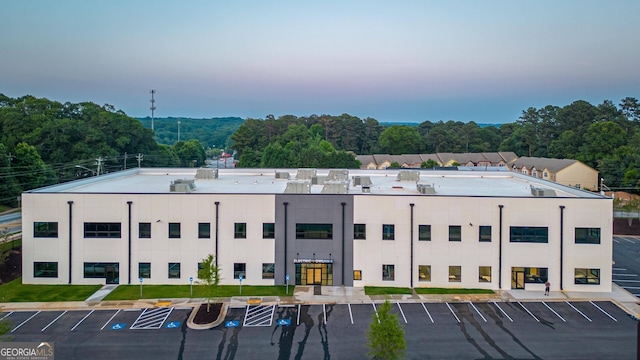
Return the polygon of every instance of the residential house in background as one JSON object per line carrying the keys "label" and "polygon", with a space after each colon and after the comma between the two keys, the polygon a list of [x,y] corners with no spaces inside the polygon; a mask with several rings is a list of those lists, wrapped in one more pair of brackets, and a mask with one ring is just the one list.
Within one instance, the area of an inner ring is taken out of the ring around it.
{"label": "residential house in background", "polygon": [[598,189],[599,179],[599,175],[598,171],[577,160],[569,159],[561,159],[530,157],[520,157],[510,163],[509,166],[513,171],[538,178],[553,181],[565,185],[587,190],[594,191]]}

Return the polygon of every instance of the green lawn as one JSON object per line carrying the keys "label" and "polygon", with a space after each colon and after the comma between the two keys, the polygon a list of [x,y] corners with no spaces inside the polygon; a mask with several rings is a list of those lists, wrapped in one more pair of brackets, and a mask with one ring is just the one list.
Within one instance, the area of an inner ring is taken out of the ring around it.
{"label": "green lawn", "polygon": [[0,243],[0,253],[1,253],[7,250],[20,247],[21,245],[22,239],[20,238],[21,239],[17,239],[4,243]]}
{"label": "green lawn", "polygon": [[460,288],[415,288],[416,293],[421,294],[494,294],[494,291],[486,289],[461,288]]}
{"label": "green lawn", "polygon": [[96,291],[101,288],[101,285],[26,285],[22,284],[22,279],[20,278],[0,286],[0,302],[41,302],[64,301],[83,301]]}
{"label": "green lawn", "polygon": [[404,294],[411,294],[411,288],[395,287],[381,287],[365,286],[365,295],[381,295]]}
{"label": "green lawn", "polygon": [[[208,298],[205,285],[193,285],[193,295],[190,294],[190,285],[142,285],[142,299],[151,299],[192,298]],[[254,296],[286,296],[286,287],[281,285],[279,286],[242,286],[242,294],[240,294],[240,287],[236,285],[218,285],[210,297]],[[140,299],[140,285],[120,285],[103,300],[131,300]],[[293,295],[294,286],[289,286],[289,295]]]}

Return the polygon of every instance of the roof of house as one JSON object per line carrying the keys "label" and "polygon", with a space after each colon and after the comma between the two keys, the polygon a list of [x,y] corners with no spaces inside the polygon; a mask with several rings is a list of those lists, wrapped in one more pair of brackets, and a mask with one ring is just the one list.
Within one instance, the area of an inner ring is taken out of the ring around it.
{"label": "roof of house", "polygon": [[522,168],[524,165],[528,168],[532,168],[534,167],[539,170],[547,169],[550,171],[555,173],[568,167],[580,161],[577,160],[569,159],[538,158],[540,157],[520,157],[510,163],[510,166],[515,166],[518,168]]}

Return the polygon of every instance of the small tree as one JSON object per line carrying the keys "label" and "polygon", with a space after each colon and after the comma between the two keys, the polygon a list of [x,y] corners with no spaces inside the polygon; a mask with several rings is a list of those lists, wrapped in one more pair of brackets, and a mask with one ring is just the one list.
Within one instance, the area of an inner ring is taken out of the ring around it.
{"label": "small tree", "polygon": [[421,164],[421,168],[434,168],[438,166],[438,164],[435,160],[431,159],[426,160],[428,161],[423,161]]}
{"label": "small tree", "polygon": [[220,274],[220,268],[216,265],[215,261],[215,257],[210,253],[207,258],[203,259],[201,264],[203,268],[199,268],[198,273],[198,283],[206,286],[207,302],[207,312],[211,311],[210,310],[210,305],[212,297],[215,292],[215,288],[219,283],[221,279]]}
{"label": "small tree", "polygon": [[369,349],[368,355],[373,359],[378,360],[394,360],[403,358],[406,351],[406,343],[404,335],[404,330],[399,323],[397,315],[390,313],[391,305],[387,299],[379,308],[376,314],[373,315],[368,334],[368,340],[367,345]]}

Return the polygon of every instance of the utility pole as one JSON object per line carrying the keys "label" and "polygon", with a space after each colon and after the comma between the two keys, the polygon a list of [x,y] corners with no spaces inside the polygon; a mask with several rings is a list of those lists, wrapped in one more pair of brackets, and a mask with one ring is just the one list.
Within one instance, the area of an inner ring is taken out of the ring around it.
{"label": "utility pole", "polygon": [[138,168],[142,167],[141,166],[141,163],[143,159],[143,154],[141,153],[139,153],[136,157],[138,164]]}
{"label": "utility pole", "polygon": [[178,142],[180,142],[180,127],[181,123],[179,119],[177,122],[178,128]]}
{"label": "utility pole", "polygon": [[123,170],[126,170],[127,168],[127,154],[125,151],[124,160],[124,166]]}
{"label": "utility pole", "polygon": [[11,164],[12,160],[16,157],[11,154],[13,153],[9,153],[7,156],[8,160],[8,167],[11,168]]}
{"label": "utility pole", "polygon": [[97,169],[96,176],[100,175],[102,164],[102,162],[105,160],[101,157],[95,159],[97,163]]}
{"label": "utility pole", "polygon": [[151,105],[150,109],[151,111],[151,128],[153,132],[154,130],[154,112],[156,108],[154,103],[155,103],[154,95],[156,92],[154,89],[150,90],[151,96],[151,101],[150,99]]}

